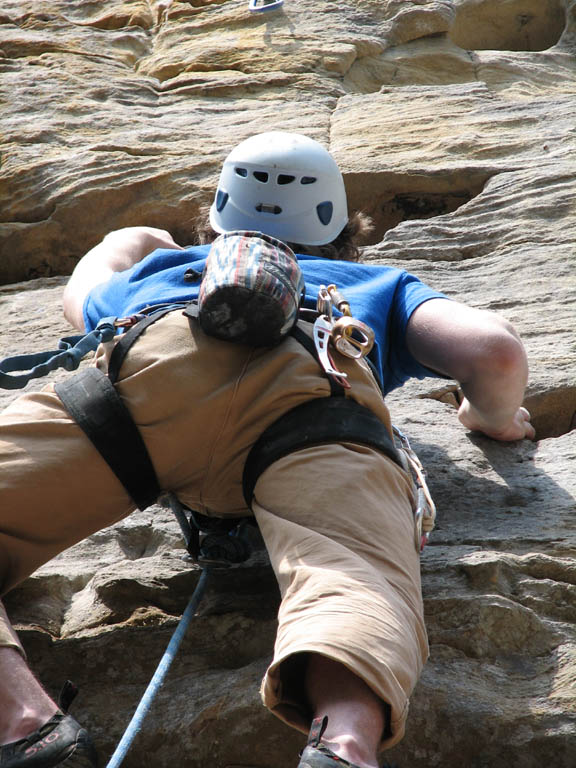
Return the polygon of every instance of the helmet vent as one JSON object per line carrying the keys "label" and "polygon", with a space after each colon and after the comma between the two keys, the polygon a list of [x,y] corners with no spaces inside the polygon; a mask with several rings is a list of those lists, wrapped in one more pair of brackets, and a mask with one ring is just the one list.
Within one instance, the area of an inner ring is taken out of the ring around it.
{"label": "helmet vent", "polygon": [[295,176],[286,174],[279,174],[277,178],[277,183],[280,185],[286,185],[291,183],[295,181]]}
{"label": "helmet vent", "polygon": [[317,181],[316,177],[304,176],[303,176],[300,181],[301,185],[306,185],[315,183]]}
{"label": "helmet vent", "polygon": [[281,214],[283,209],[280,206],[273,204],[260,203],[255,206],[256,210],[260,213]]}
{"label": "helmet vent", "polygon": [[235,174],[241,177],[247,177],[248,173],[247,169],[245,168],[239,167],[235,167]]}
{"label": "helmet vent", "polygon": [[267,172],[261,171],[255,171],[254,170],[253,175],[255,179],[262,183],[267,183],[269,179],[269,175]]}
{"label": "helmet vent", "polygon": [[218,212],[222,212],[229,198],[228,194],[220,189],[218,188],[216,198],[216,208]]}
{"label": "helmet vent", "polygon": [[323,225],[328,225],[330,222],[332,217],[333,211],[333,205],[331,201],[326,201],[319,204],[316,208],[318,216]]}

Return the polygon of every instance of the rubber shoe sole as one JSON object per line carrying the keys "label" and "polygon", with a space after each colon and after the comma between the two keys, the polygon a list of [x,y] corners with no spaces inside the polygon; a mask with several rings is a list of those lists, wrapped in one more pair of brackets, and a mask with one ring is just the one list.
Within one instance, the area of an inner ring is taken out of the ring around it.
{"label": "rubber shoe sole", "polygon": [[308,746],[303,749],[298,768],[336,768],[338,764],[344,768],[358,768],[356,765],[338,756],[326,747],[322,746],[316,747]]}
{"label": "rubber shoe sole", "polygon": [[45,725],[22,740],[0,747],[0,768],[54,768],[59,765],[68,768],[97,768],[98,763],[96,751],[91,738],[87,731],[71,716],[60,713],[52,717]]}
{"label": "rubber shoe sole", "polygon": [[[305,747],[302,753],[298,768],[339,768],[359,768],[357,765],[340,757],[323,745],[316,747],[310,745]],[[394,764],[384,762],[380,768],[399,768]]]}

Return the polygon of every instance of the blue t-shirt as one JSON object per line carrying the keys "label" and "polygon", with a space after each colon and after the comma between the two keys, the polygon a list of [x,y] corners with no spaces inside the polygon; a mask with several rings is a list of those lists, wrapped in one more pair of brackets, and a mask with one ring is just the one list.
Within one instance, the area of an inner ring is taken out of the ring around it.
{"label": "blue t-shirt", "polygon": [[[334,283],[350,304],[353,315],[373,328],[376,336],[376,358],[385,394],[400,386],[408,379],[439,375],[420,364],[410,353],[405,342],[406,326],[411,315],[419,305],[430,299],[447,297],[423,283],[414,276],[402,270],[386,266],[362,264],[307,255],[297,255],[306,284],[306,306],[315,307],[319,286]],[[191,269],[199,273],[203,271],[210,244],[179,250],[157,249],[128,270],[115,273],[109,281],[94,287],[87,297],[84,306],[84,319],[87,331],[93,330],[101,318],[111,316],[130,316],[151,305],[197,299],[200,280],[193,284],[184,279],[185,270]]]}

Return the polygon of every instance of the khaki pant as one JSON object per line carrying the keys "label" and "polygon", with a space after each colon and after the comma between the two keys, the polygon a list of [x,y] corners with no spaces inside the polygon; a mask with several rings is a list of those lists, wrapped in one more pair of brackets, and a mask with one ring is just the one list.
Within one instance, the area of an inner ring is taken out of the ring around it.
{"label": "khaki pant", "polygon": [[[390,746],[402,738],[409,697],[428,653],[422,610],[418,554],[415,549],[411,481],[391,460],[370,448],[352,444],[329,444],[298,451],[268,467],[256,484],[254,510],[282,591],[275,655],[261,687],[264,703],[278,716],[306,733],[310,725],[301,679],[287,679],[285,661],[298,653],[318,652],[347,665],[390,705],[392,737],[382,746]],[[184,504],[202,513],[226,517],[250,514],[242,497],[242,474],[247,452],[265,428],[290,409],[310,399],[329,395],[329,385],[311,354],[291,337],[272,350],[255,349],[210,338],[178,311],[167,315],[143,333],[123,364],[117,386],[143,435],[163,489],[174,491]],[[50,386],[41,392],[23,396],[11,404],[0,417],[0,591],[1,595],[63,549],[129,514],[135,508],[125,490],[77,425],[69,417]],[[389,417],[379,391],[365,365],[336,355],[337,365],[349,373],[354,399],[370,408],[388,425]],[[0,645],[16,645],[9,624],[0,611]],[[100,349],[97,364],[105,368],[107,349]]]}

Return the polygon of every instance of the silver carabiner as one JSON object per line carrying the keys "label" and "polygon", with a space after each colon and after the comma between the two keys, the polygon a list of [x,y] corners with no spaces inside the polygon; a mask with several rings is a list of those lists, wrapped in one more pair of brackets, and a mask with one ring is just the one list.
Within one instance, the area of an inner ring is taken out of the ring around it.
{"label": "silver carabiner", "polygon": [[326,315],[320,315],[315,321],[313,329],[313,337],[319,360],[323,369],[328,375],[333,377],[339,384],[345,388],[350,388],[346,373],[338,370],[334,365],[329,353],[328,347],[332,334],[333,326]]}
{"label": "silver carabiner", "polygon": [[316,309],[319,314],[325,316],[331,325],[333,321],[332,304],[331,298],[326,286],[320,284],[317,298]]}

